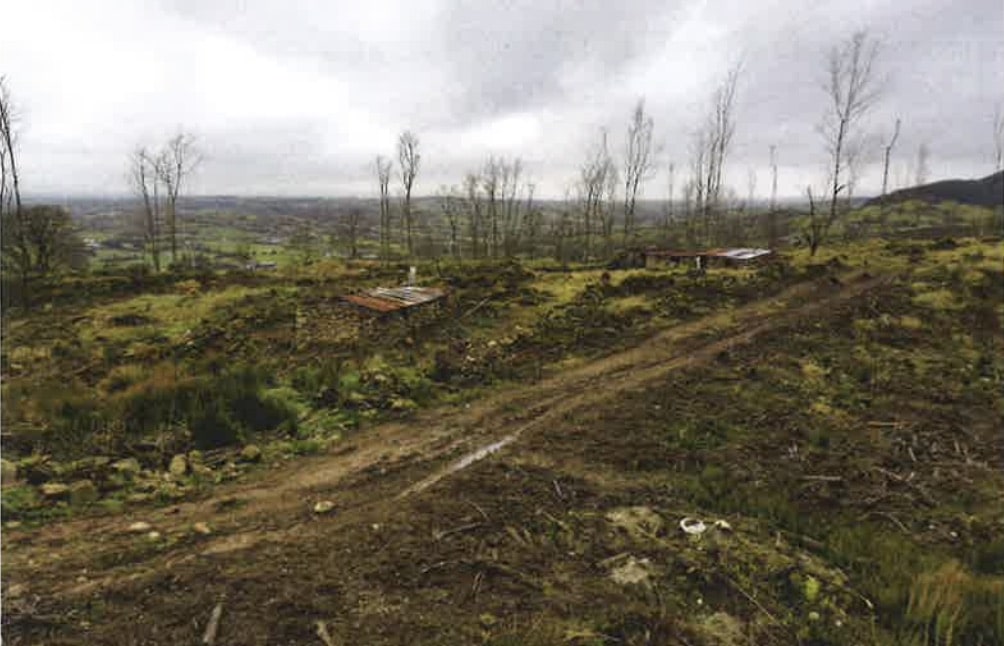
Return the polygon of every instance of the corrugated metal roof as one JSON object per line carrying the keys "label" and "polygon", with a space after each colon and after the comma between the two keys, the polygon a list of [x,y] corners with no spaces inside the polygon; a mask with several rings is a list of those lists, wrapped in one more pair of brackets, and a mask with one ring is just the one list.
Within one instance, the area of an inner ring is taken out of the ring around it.
{"label": "corrugated metal roof", "polygon": [[645,251],[646,255],[655,257],[678,258],[703,257],[714,257],[731,259],[736,260],[750,260],[762,257],[773,253],[771,249],[749,248],[728,248],[726,249],[713,249],[694,251],[651,249]]}
{"label": "corrugated metal roof", "polygon": [[715,256],[739,260],[750,260],[768,255],[772,253],[770,249],[750,248],[734,248],[721,250],[713,254]]}
{"label": "corrugated metal roof", "polygon": [[346,301],[359,306],[382,313],[387,313],[436,301],[444,297],[446,293],[443,289],[407,286],[392,288],[375,288],[361,294],[349,295],[343,297]]}

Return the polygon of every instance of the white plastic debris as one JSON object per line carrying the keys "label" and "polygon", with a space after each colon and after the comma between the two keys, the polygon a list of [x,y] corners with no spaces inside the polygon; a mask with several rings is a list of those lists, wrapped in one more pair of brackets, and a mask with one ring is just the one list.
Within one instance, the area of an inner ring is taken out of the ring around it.
{"label": "white plastic debris", "polygon": [[722,519],[707,522],[697,519],[689,517],[684,517],[679,524],[681,530],[690,535],[698,536],[704,533],[710,528],[725,532],[731,532],[733,529],[730,523]]}
{"label": "white plastic debris", "polygon": [[336,505],[331,501],[327,500],[323,500],[316,503],[313,509],[315,513],[320,514],[326,513],[332,511]]}

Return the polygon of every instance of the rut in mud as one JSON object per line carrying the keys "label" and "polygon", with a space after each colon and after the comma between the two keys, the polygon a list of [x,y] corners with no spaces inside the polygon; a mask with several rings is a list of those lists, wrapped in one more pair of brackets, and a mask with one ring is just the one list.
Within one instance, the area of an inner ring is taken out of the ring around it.
{"label": "rut in mud", "polygon": [[[10,635],[55,643],[157,643],[197,639],[214,603],[225,603],[219,643],[320,643],[313,622],[324,621],[337,643],[470,643],[511,634],[516,643],[592,643],[612,631],[627,643],[663,643],[672,635],[692,635],[682,643],[703,643],[693,628],[670,616],[651,616],[658,588],[622,589],[607,576],[608,567],[632,566],[635,579],[676,577],[678,589],[697,589],[703,601],[724,609],[699,630],[757,634],[763,643],[792,643],[791,618],[765,598],[758,602],[747,571],[797,572],[830,590],[839,613],[831,620],[847,622],[839,612],[867,612],[860,595],[838,574],[796,550],[761,546],[755,523],[735,523],[737,533],[705,552],[656,527],[693,512],[673,496],[666,474],[655,477],[647,464],[666,449],[598,422],[604,415],[650,407],[642,395],[671,376],[719,360],[784,327],[831,316],[831,311],[885,287],[887,279],[848,275],[841,280],[800,285],[772,299],[671,329],[634,348],[555,375],[538,383],[497,394],[466,409],[426,412],[410,423],[373,427],[331,455],[311,458],[261,474],[258,480],[221,488],[213,498],[169,508],[59,524],[5,539],[5,569],[27,607]],[[611,534],[603,519],[613,510],[640,506],[657,522],[640,533]],[[124,531],[135,520],[147,521],[167,538],[155,547]],[[544,608],[564,628],[557,633],[522,622]],[[593,613],[604,628],[582,628],[571,619]],[[692,577],[713,562],[733,563],[733,569]],[[333,513],[314,515],[312,506],[321,499],[335,502]],[[196,521],[211,525],[210,536],[190,531]]]}
{"label": "rut in mud", "polygon": [[[153,522],[159,527],[182,532],[197,521],[212,520],[221,525],[220,534],[207,540],[223,544],[218,551],[247,548],[262,540],[281,540],[296,528],[320,491],[337,488],[343,504],[369,506],[379,501],[368,496],[405,497],[426,489],[453,472],[462,469],[515,441],[521,434],[583,406],[597,406],[668,372],[709,358],[795,317],[805,316],[871,289],[885,279],[852,275],[841,281],[814,281],[800,284],[773,298],[672,328],[635,347],[561,373],[534,385],[504,392],[472,405],[470,409],[426,412],[410,423],[395,423],[371,429],[328,456],[307,459],[262,475],[259,480],[224,488],[210,499],[176,505],[166,510],[139,511],[123,516],[72,521],[48,526],[22,543],[14,534],[6,558],[11,565],[32,562],[35,568],[48,561],[60,569],[65,561],[84,568],[99,555],[109,552],[109,562],[120,546],[109,539],[137,518]],[[92,591],[117,578],[114,567],[102,578],[92,567],[84,585],[60,580],[55,589]],[[161,556],[128,565],[129,576],[135,576],[138,569],[154,572],[161,563],[179,559],[178,553]],[[724,327],[723,338],[707,342],[707,336]],[[215,549],[204,543],[199,551],[212,553]],[[366,484],[367,495],[357,491]]]}

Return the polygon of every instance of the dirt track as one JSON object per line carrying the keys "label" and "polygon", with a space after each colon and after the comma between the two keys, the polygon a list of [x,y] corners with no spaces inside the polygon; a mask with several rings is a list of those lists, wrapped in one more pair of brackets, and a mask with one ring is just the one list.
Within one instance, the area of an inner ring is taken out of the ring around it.
{"label": "dirt track", "polygon": [[[674,327],[631,349],[548,376],[539,382],[508,389],[466,407],[425,412],[407,423],[388,424],[366,430],[327,455],[303,459],[263,471],[238,484],[221,486],[211,498],[166,508],[139,508],[117,516],[67,521],[33,531],[5,531],[3,548],[5,580],[19,587],[20,598],[42,597],[62,609],[179,568],[195,568],[205,557],[265,550],[271,555],[298,550],[303,541],[317,541],[319,530],[328,536],[351,524],[378,527],[390,516],[435,495],[443,479],[497,450],[518,450],[520,439],[577,410],[596,407],[678,369],[706,361],[777,326],[806,317],[873,288],[886,279],[863,276],[843,276],[840,282],[826,280],[800,284],[775,297]],[[135,546],[142,540],[124,530],[135,521],[149,522],[171,546],[160,550]],[[311,511],[314,502],[323,499],[335,501],[335,513],[320,518]],[[213,527],[210,536],[194,536],[191,527],[201,521]]]}

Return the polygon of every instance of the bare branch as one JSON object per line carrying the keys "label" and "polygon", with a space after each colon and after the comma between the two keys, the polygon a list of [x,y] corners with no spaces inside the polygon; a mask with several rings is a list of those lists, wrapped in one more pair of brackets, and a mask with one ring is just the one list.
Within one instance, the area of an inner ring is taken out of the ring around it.
{"label": "bare branch", "polygon": [[887,193],[889,165],[891,153],[900,134],[901,120],[897,117],[893,134],[887,145],[885,146],[884,157],[884,164],[882,190],[883,197]]}
{"label": "bare branch", "polygon": [[[877,101],[881,91],[876,75],[875,66],[879,51],[879,43],[871,38],[867,31],[858,31],[842,44],[832,49],[827,60],[827,82],[825,86],[829,102],[820,130],[824,136],[825,146],[831,158],[831,177],[830,212],[820,233],[820,241],[837,216],[838,194],[845,187],[841,182],[847,157],[845,148],[849,140],[856,135],[861,120]],[[818,243],[811,249],[814,253]]]}
{"label": "bare branch", "polygon": [[404,224],[406,228],[406,242],[409,256],[413,255],[414,251],[413,238],[413,217],[411,201],[413,185],[419,170],[421,156],[418,152],[419,141],[416,135],[410,131],[404,131],[398,138],[398,157],[402,184],[405,193],[404,202]]}
{"label": "bare branch", "polygon": [[653,118],[645,114],[644,98],[637,100],[628,129],[624,163],[624,179],[623,234],[625,242],[634,235],[636,202],[640,187],[643,181],[650,179],[653,171],[652,152]]}

